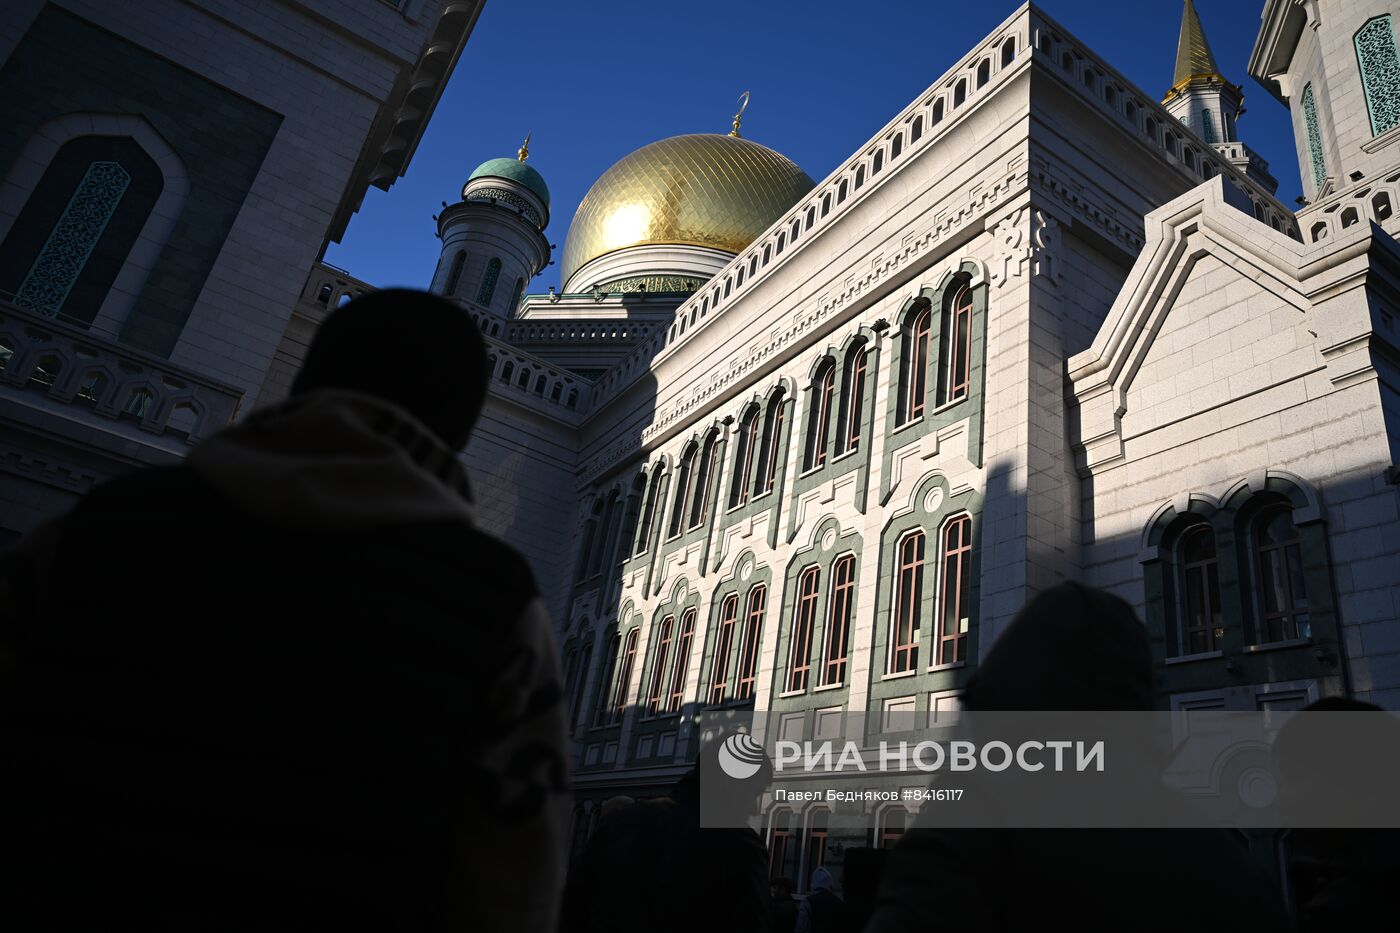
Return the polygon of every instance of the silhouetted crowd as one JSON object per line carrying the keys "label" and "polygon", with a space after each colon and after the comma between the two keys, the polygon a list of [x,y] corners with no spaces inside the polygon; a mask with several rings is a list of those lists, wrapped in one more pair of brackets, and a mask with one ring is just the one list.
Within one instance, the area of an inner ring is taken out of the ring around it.
{"label": "silhouetted crowd", "polygon": [[[665,798],[610,800],[592,833],[569,864],[569,745],[557,652],[532,573],[519,555],[475,527],[473,496],[459,458],[486,398],[487,351],[474,323],[452,303],[420,292],[387,289],[334,310],[315,337],[288,402],[255,412],[197,447],[181,465],[133,473],[98,488],[67,515],[33,532],[0,562],[0,880],[0,924],[7,930],[279,931],[310,930],[819,933],[1067,930],[1345,931],[1392,923],[1400,912],[1400,851],[1392,830],[1291,831],[1285,890],[1256,870],[1241,834],[1223,830],[910,829],[893,848],[851,847],[842,852],[840,881],[824,866],[801,879],[776,875],[761,836],[749,829],[701,828],[698,765]],[[1155,708],[1151,657],[1143,627],[1123,600],[1076,584],[1062,584],[1027,604],[975,669],[962,700],[966,710],[1147,710]],[[1352,700],[1326,699],[1318,709],[1375,709]]]}

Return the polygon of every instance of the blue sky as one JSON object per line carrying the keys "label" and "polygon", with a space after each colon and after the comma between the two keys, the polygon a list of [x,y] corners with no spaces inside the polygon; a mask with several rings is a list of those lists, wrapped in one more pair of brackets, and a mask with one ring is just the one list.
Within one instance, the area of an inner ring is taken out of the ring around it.
{"label": "blue sky", "polygon": [[[950,3],[945,0],[813,0],[804,4],[766,0],[710,0],[700,3],[617,0],[588,4],[558,0],[488,0],[407,174],[387,193],[371,188],[341,244],[332,244],[325,259],[376,286],[427,286],[440,250],[431,218],[443,201],[454,202],[470,170],[488,158],[513,155],[527,131],[533,133],[530,161],[545,177],[553,196],[547,238],[561,248],[576,206],[597,177],[622,156],[660,138],[691,132],[726,132],[740,92],[752,92],[743,134],[786,155],[820,181],[1017,8],[1010,0]],[[1171,84],[1182,0],[1045,0],[1041,8],[1146,92],[1159,97]],[[1227,78],[1244,86],[1246,112],[1239,122],[1240,137],[1261,154],[1280,183],[1278,198],[1291,207],[1301,190],[1287,111],[1245,73],[1248,56],[1257,32],[1263,0],[1197,0],[1197,8],[1218,63]],[[557,263],[529,284],[532,294],[559,283]]]}

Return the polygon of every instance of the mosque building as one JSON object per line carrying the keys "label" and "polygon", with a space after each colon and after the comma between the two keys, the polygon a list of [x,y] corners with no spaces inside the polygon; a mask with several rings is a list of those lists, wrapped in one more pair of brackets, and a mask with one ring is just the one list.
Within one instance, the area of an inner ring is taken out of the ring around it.
{"label": "mosque building", "polygon": [[[607,168],[583,199],[563,241],[560,291],[520,296],[547,260],[548,191],[525,157],[485,162],[437,219],[443,250],[431,288],[462,302],[492,338],[492,398],[468,455],[487,523],[530,555],[558,624],[575,740],[576,844],[610,797],[661,794],[687,770],[706,727],[760,710],[783,738],[853,738],[849,711],[866,711],[854,738],[864,743],[957,713],[959,692],[998,634],[1034,593],[1070,578],[1106,588],[1130,601],[1149,628],[1163,708],[1289,709],[1342,693],[1393,707],[1400,699],[1397,330],[1400,85],[1392,3],[1268,3],[1248,72],[1293,114],[1307,206],[1296,212],[1278,200],[1269,166],[1239,135],[1244,92],[1218,64],[1190,0],[1185,3],[1172,84],[1159,103],[1033,5],[1021,6],[832,172],[817,181],[742,126],[654,141]],[[905,805],[867,806],[865,838],[838,839],[829,805],[773,806],[764,825],[775,872],[802,879],[850,845],[888,845],[912,817]]]}
{"label": "mosque building", "polygon": [[[815,180],[735,116],[731,130],[659,139],[608,167],[582,200],[563,240],[559,289],[529,290],[558,250],[549,240],[550,193],[528,150],[482,163],[435,217],[442,251],[429,287],[473,315],[490,345],[490,399],[465,458],[476,484],[480,522],[529,558],[556,623],[572,723],[577,844],[610,797],[660,795],[688,770],[706,726],[765,712],[781,735],[865,741],[956,715],[963,685],[1015,614],[1033,595],[1067,579],[1109,589],[1132,604],[1148,628],[1163,709],[1292,709],[1333,694],[1400,708],[1400,330],[1400,73],[1395,0],[1266,0],[1247,72],[1292,118],[1304,194],[1297,211],[1278,200],[1271,167],[1241,139],[1244,90],[1213,55],[1192,1],[1186,0],[1173,78],[1165,94],[1144,92],[1034,4],[1021,5],[832,171]],[[26,432],[0,456],[0,526],[22,532],[104,474],[174,456],[241,409],[282,399],[318,321],[370,285],[306,256],[296,298],[264,321],[220,317],[213,298],[185,323],[146,300],[84,298],[127,344],[91,342],[77,326],[47,319],[31,260],[48,247],[23,198],[61,141],[48,134],[0,191],[0,241],[29,222],[30,264],[0,265],[1,418]],[[850,846],[892,843],[912,816],[902,803],[870,809],[865,838],[837,839],[817,804],[770,809],[764,828],[775,872],[802,879]],[[436,59],[428,6],[464,39],[460,5],[427,3],[419,40],[422,80],[444,81],[456,51]],[[383,80],[377,87],[410,88],[363,124],[426,119],[436,88]],[[400,170],[416,143],[384,133],[387,167],[350,155],[340,179]],[[276,108],[228,101],[254,137],[278,144]],[[83,37],[73,14],[48,5],[49,43]],[[44,368],[43,354],[109,380],[99,385]],[[158,168],[175,165],[153,134],[131,131]],[[153,196],[152,217],[183,216],[168,194]],[[136,414],[106,386],[149,393]],[[848,711],[869,711],[853,737]],[[86,345],[105,361],[84,370]]]}

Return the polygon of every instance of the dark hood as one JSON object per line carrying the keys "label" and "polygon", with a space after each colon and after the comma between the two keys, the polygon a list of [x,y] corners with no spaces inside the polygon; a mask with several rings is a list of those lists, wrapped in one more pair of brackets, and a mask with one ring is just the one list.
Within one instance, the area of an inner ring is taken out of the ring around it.
{"label": "dark hood", "polygon": [[1033,711],[1087,711],[1146,710],[1154,708],[1152,661],[1145,629],[1128,603],[1111,594],[1075,583],[1063,583],[1038,595],[1018,613],[971,677],[964,696],[965,709],[976,710]]}

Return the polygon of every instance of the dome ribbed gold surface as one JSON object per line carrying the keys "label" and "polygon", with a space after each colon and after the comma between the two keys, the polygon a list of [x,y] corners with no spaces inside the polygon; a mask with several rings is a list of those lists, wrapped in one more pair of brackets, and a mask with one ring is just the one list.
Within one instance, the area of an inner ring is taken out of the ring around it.
{"label": "dome ribbed gold surface", "polygon": [[619,249],[646,244],[677,244],[703,246],[738,254],[815,185],[811,178],[789,159],[761,145],[742,138],[716,134],[694,134],[668,138],[640,148],[610,167],[585,195],[569,228],[562,260],[562,280],[566,283],[576,270],[594,258]]}

